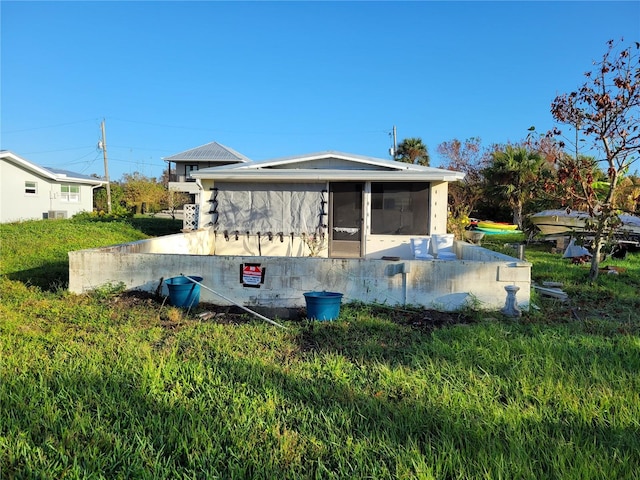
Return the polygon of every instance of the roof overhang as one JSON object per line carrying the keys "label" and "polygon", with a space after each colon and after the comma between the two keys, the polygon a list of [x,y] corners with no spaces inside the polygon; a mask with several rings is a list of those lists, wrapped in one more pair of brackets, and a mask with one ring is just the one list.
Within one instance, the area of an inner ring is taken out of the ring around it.
{"label": "roof overhang", "polygon": [[389,171],[317,169],[297,169],[293,170],[283,169],[268,169],[264,170],[214,171],[205,171],[191,172],[193,177],[205,180],[210,179],[221,181],[255,181],[268,182],[272,181],[285,182],[296,182],[301,181],[308,182],[337,181],[396,181],[400,182],[433,181],[451,182],[464,179],[464,173],[450,171],[418,173],[414,171]]}
{"label": "roof overhang", "polygon": [[42,177],[56,182],[77,183],[88,185],[100,186],[107,183],[105,180],[95,179],[87,177],[76,177],[69,173],[58,173],[44,167],[42,167],[23,158],[9,151],[0,151],[0,159],[4,159],[11,162],[20,167]]}
{"label": "roof overhang", "polygon": [[[317,153],[249,163],[207,168],[192,172],[190,176],[203,180],[210,179],[222,181],[259,181],[263,182],[276,181],[282,182],[315,181],[319,182],[326,181],[431,181],[451,182],[464,179],[464,173],[443,169],[409,164],[400,162],[338,152],[329,151]],[[319,160],[338,160],[341,165],[338,169],[329,163],[326,167],[317,167]],[[314,165],[314,168],[304,168],[308,166]]]}

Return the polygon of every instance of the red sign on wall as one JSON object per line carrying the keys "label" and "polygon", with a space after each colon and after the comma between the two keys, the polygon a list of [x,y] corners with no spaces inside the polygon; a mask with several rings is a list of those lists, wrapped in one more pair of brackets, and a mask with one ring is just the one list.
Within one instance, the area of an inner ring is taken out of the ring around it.
{"label": "red sign on wall", "polygon": [[250,287],[259,288],[262,283],[264,283],[264,279],[265,269],[259,264],[255,264],[241,264],[241,282],[243,286]]}

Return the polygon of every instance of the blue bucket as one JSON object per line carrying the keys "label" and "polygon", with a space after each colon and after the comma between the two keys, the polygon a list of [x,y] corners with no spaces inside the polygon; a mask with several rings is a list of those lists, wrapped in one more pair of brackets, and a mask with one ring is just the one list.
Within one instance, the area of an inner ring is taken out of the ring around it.
{"label": "blue bucket", "polygon": [[199,276],[189,276],[188,278],[184,276],[180,276],[167,279],[165,282],[169,291],[170,304],[176,307],[194,307],[198,305],[200,296],[200,285],[198,285],[189,280],[190,279],[200,282],[204,279]]}
{"label": "blue bucket", "polygon": [[307,318],[318,320],[334,320],[339,316],[341,301],[343,294],[339,293],[322,291],[324,292],[308,292],[303,294],[305,298],[307,311]]}

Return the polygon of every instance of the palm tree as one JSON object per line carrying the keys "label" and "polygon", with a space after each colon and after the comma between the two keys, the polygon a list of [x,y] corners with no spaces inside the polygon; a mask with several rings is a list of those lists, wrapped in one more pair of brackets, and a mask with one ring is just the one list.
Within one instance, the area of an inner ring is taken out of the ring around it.
{"label": "palm tree", "polygon": [[523,207],[526,201],[531,198],[535,190],[537,178],[545,164],[545,160],[539,152],[527,150],[526,148],[507,146],[504,151],[497,150],[492,155],[492,162],[482,172],[487,184],[487,193],[496,196],[508,205],[513,210],[513,223],[518,225],[522,230],[523,224]]}
{"label": "palm tree", "polygon": [[425,166],[429,166],[430,162],[429,154],[426,146],[420,138],[406,138],[399,144],[395,153],[395,158],[397,161]]}
{"label": "palm tree", "polygon": [[623,178],[619,183],[619,187],[616,193],[616,205],[623,211],[633,213],[640,213],[640,177],[636,175],[632,175]]}

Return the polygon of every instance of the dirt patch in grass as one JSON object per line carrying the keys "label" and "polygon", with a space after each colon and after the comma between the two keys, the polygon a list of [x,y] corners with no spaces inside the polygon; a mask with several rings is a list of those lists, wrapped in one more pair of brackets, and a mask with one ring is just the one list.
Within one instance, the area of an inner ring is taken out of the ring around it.
{"label": "dirt patch in grass", "polygon": [[116,308],[124,310],[128,309],[145,308],[153,309],[159,312],[160,325],[168,329],[174,329],[188,321],[211,321],[222,324],[236,324],[248,323],[252,320],[252,316],[237,306],[223,306],[202,302],[192,309],[171,307],[168,298],[150,292],[133,290],[123,292],[111,299],[111,304]]}
{"label": "dirt patch in grass", "polygon": [[[168,299],[150,292],[142,291],[127,291],[118,295],[111,300],[112,305],[119,309],[151,308],[159,311],[161,325],[168,329],[175,329],[186,321],[206,321],[229,325],[237,325],[249,323],[255,320],[254,316],[237,306],[224,306],[201,302],[192,309],[177,309],[169,305]],[[459,312],[443,312],[435,310],[422,310],[418,309],[406,310],[387,307],[365,306],[373,316],[386,319],[400,325],[404,325],[416,330],[429,331],[448,326],[473,323],[474,321],[469,315]],[[298,310],[292,319],[301,321],[305,320],[305,309]],[[176,310],[182,313],[180,318],[175,318]]]}
{"label": "dirt patch in grass", "polygon": [[410,313],[405,315],[394,314],[392,320],[399,324],[410,326],[411,328],[430,331],[435,329],[449,326],[473,323],[473,319],[464,313],[454,312],[442,312],[434,310],[425,310]]}
{"label": "dirt patch in grass", "polygon": [[473,317],[463,312],[449,312],[430,309],[412,309],[394,308],[386,306],[366,306],[371,315],[379,318],[388,320],[399,325],[407,326],[415,330],[430,331],[440,328],[457,325],[466,325],[476,322]]}
{"label": "dirt patch in grass", "polygon": [[162,300],[163,299],[149,292],[132,290],[134,291],[125,291],[113,297],[110,301],[112,305],[122,309],[131,308],[150,307],[157,308],[162,304]]}

